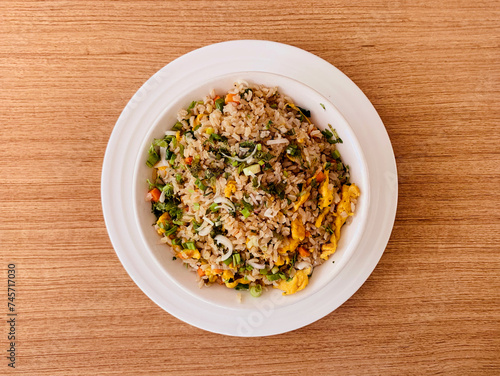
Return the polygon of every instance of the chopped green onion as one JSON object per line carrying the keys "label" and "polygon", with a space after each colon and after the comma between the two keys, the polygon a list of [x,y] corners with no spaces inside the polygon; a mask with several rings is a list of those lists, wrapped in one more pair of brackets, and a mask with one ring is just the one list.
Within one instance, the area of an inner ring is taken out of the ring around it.
{"label": "chopped green onion", "polygon": [[263,166],[265,163],[265,161],[261,160],[257,163],[261,166]]}
{"label": "chopped green onion", "polygon": [[235,265],[235,266],[240,264],[241,262],[241,257],[239,253],[235,253],[237,254],[233,254],[233,265]]}
{"label": "chopped green onion", "polygon": [[231,264],[232,260],[232,258],[230,257],[222,262],[226,265],[227,265]]}
{"label": "chopped green onion", "polygon": [[334,150],[332,153],[332,157],[335,159],[340,159],[340,154],[338,150]]}
{"label": "chopped green onion", "polygon": [[176,122],[172,128],[173,131],[179,131],[183,128],[183,124],[180,122]]}
{"label": "chopped green onion", "polygon": [[237,167],[239,163],[237,163],[239,162],[234,160],[232,161],[231,162],[231,163],[233,167]]}
{"label": "chopped green onion", "polygon": [[196,179],[195,184],[200,190],[205,191],[207,188],[200,179]]}
{"label": "chopped green onion", "polygon": [[277,109],[278,108],[277,104],[272,104],[269,106],[273,109]]}
{"label": "chopped green onion", "polygon": [[192,101],[190,105],[188,106],[187,110],[189,111],[193,109],[196,105],[197,103],[198,105],[198,101]]}
{"label": "chopped green onion", "polygon": [[195,242],[193,241],[188,241],[183,244],[183,248],[186,249],[192,250],[196,250]]}
{"label": "chopped green onion", "polygon": [[250,292],[251,296],[256,297],[256,298],[261,296],[262,292],[262,285],[255,285],[250,287]]}
{"label": "chopped green onion", "polygon": [[283,173],[284,176],[287,177],[289,176],[288,170],[287,172],[286,169]]}
{"label": "chopped green onion", "polygon": [[215,101],[215,103],[216,109],[220,110],[222,113],[224,106],[225,102],[224,98],[220,98]]}
{"label": "chopped green onion", "polygon": [[183,179],[181,174],[176,174],[176,180],[178,184],[181,184]]}
{"label": "chopped green onion", "polygon": [[200,206],[200,205],[199,203],[195,203],[193,204],[193,208],[195,211],[199,210]]}
{"label": "chopped green onion", "polygon": [[201,124],[196,125],[193,129],[193,131],[197,131],[201,126]]}
{"label": "chopped green onion", "polygon": [[246,218],[248,218],[251,214],[251,212],[246,208],[244,208],[240,211],[242,215]]}
{"label": "chopped green onion", "polygon": [[257,150],[260,151],[262,150],[262,146],[259,142],[259,144],[257,144]]}
{"label": "chopped green onion", "polygon": [[272,273],[275,274],[279,271],[279,267],[275,265],[271,270]]}
{"label": "chopped green onion", "polygon": [[248,284],[239,283],[235,288],[235,290],[248,290],[249,288]]}
{"label": "chopped green onion", "polygon": [[259,270],[260,274],[265,275],[269,274],[268,273],[268,270],[266,269],[261,269]]}
{"label": "chopped green onion", "polygon": [[180,226],[184,225],[184,222],[180,220],[173,220],[172,223],[173,223]]}
{"label": "chopped green onion", "polygon": [[247,271],[252,271],[254,269],[251,265],[247,265],[246,268]]}
{"label": "chopped green onion", "polygon": [[146,165],[151,168],[160,160],[160,157],[156,151],[155,147],[152,145],[151,145],[148,151],[149,156],[146,162]]}
{"label": "chopped green onion", "polygon": [[177,231],[178,227],[176,226],[174,226],[169,229],[165,231],[164,236],[169,236],[173,234]]}
{"label": "chopped green onion", "polygon": [[218,210],[216,207],[219,205],[216,203],[212,203],[209,207],[210,210],[214,212]]}
{"label": "chopped green onion", "polygon": [[175,163],[176,157],[175,153],[172,153],[172,154],[170,158],[169,163],[170,165],[174,165]]}
{"label": "chopped green onion", "polygon": [[243,171],[246,176],[254,175],[261,172],[261,166],[258,164],[254,164],[254,165],[244,168]]}
{"label": "chopped green onion", "polygon": [[181,245],[182,241],[182,240],[178,238],[174,238],[172,241],[172,245]]}
{"label": "chopped green onion", "polygon": [[279,274],[271,274],[266,276],[269,281],[273,281],[277,280],[281,278]]}
{"label": "chopped green onion", "polygon": [[245,163],[241,163],[238,167],[238,171],[237,169],[238,174],[242,174],[241,173],[245,167]]}

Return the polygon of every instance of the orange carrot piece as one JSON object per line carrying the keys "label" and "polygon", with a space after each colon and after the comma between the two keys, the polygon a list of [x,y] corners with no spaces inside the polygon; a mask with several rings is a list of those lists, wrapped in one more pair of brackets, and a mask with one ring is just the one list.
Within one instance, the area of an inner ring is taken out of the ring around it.
{"label": "orange carrot piece", "polygon": [[160,190],[157,188],[153,188],[153,189],[149,191],[149,193],[151,196],[151,200],[154,202],[158,202],[160,198],[161,194]]}
{"label": "orange carrot piece", "polygon": [[306,231],[305,234],[306,237],[310,237],[311,235],[312,234],[308,231]]}
{"label": "orange carrot piece", "polygon": [[325,175],[322,171],[319,171],[316,175],[316,180],[319,184],[320,183],[325,180],[326,176]]}
{"label": "orange carrot piece", "polygon": [[190,156],[190,157],[185,158],[185,163],[189,165],[191,165],[192,161],[193,161],[193,157]]}
{"label": "orange carrot piece", "polygon": [[225,98],[225,104],[228,104],[230,102],[239,103],[239,101],[237,101],[234,97],[237,95],[235,94],[228,93]]}
{"label": "orange carrot piece", "polygon": [[298,250],[299,253],[302,257],[306,257],[310,256],[311,253],[306,249],[303,247],[299,247]]}
{"label": "orange carrot piece", "polygon": [[198,267],[197,272],[200,277],[202,277],[206,274],[204,272],[200,267],[199,269]]}

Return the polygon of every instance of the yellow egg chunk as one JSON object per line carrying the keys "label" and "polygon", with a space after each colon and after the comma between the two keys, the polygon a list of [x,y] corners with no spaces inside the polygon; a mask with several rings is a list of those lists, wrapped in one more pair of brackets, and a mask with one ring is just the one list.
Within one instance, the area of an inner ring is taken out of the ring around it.
{"label": "yellow egg chunk", "polygon": [[300,215],[296,218],[296,219],[292,221],[291,228],[292,238],[295,240],[303,241],[305,238],[305,228],[302,222]]}
{"label": "yellow egg chunk", "polygon": [[[158,219],[156,224],[159,226],[161,224],[165,225],[168,219],[170,219],[170,217],[168,213],[163,213]],[[165,232],[165,230],[159,227],[157,231],[159,235],[163,235]]]}
{"label": "yellow egg chunk", "polygon": [[320,195],[321,193],[321,197],[319,201],[319,207],[320,209],[324,209],[331,205],[334,195],[334,189],[330,190],[328,189],[329,181],[329,175],[325,173],[325,179],[321,184],[319,190]]}
{"label": "yellow egg chunk", "polygon": [[316,220],[315,225],[317,228],[321,227],[323,221],[327,213],[329,212],[330,208],[331,207],[326,207],[323,212],[320,214]]}
{"label": "yellow egg chunk", "polygon": [[177,258],[178,257],[182,259],[186,259],[190,258],[199,259],[201,258],[200,252],[197,250],[192,250],[186,249],[181,252],[177,254]]}
{"label": "yellow egg chunk", "polygon": [[328,260],[329,256],[335,253],[337,246],[337,241],[336,237],[333,233],[330,239],[330,243],[324,244],[322,247],[322,251],[323,251],[320,256],[320,258],[324,259],[325,261]]}
{"label": "yellow egg chunk", "polygon": [[296,272],[295,276],[289,281],[284,280],[280,280],[276,286],[273,287],[283,291],[283,295],[290,295],[295,293],[305,288],[308,284],[308,276],[310,273],[311,268],[304,270],[300,270]]}
{"label": "yellow egg chunk", "polygon": [[226,186],[224,190],[224,195],[225,193],[226,198],[230,198],[232,193],[235,193],[236,191],[236,182],[234,181],[229,181]]}
{"label": "yellow egg chunk", "polygon": [[225,283],[226,287],[230,288],[234,288],[239,284],[249,284],[250,282],[250,281],[243,278],[239,278],[241,279],[238,279],[233,282],[227,282]]}
{"label": "yellow egg chunk", "polygon": [[342,185],[342,192],[341,201],[337,205],[336,209],[335,228],[335,236],[338,241],[340,237],[340,231],[348,216],[353,215],[351,208],[351,203],[352,199],[359,197],[360,193],[359,188],[354,184],[349,185]]}
{"label": "yellow egg chunk", "polygon": [[294,207],[294,212],[296,212],[300,207],[303,204],[307,201],[310,196],[310,191],[307,191],[307,192],[303,194],[295,204]]}
{"label": "yellow egg chunk", "polygon": [[289,252],[294,252],[300,243],[301,241],[297,239],[291,239],[287,238],[284,242],[284,244],[283,248],[278,249],[278,252],[283,254]]}
{"label": "yellow egg chunk", "polygon": [[234,274],[229,270],[224,270],[223,274],[222,272],[222,277],[224,281],[228,281],[228,280],[233,278],[234,276]]}

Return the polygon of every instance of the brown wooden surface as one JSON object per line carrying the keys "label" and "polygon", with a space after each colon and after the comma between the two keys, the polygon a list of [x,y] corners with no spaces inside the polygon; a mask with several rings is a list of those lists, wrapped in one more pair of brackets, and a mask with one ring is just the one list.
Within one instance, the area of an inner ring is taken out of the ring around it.
{"label": "brown wooden surface", "polygon": [[[8,369],[6,356],[0,357],[0,374],[53,375],[296,375],[500,375],[500,153],[500,85],[500,5],[498,1],[387,1],[379,0],[345,1],[222,1],[0,1],[0,229],[2,292],[7,290],[7,263],[17,265],[17,370]],[[231,338],[205,332],[177,320],[151,302],[129,278],[116,256],[107,236],[100,205],[100,173],[107,140],[122,109],[142,83],[164,65],[195,48],[229,39],[266,39],[291,44],[309,51],[332,63],[353,79],[374,103],[391,137],[398,165],[400,186],[397,218],[391,240],[377,268],[358,292],[340,308],[323,319],[297,331],[269,338]],[[7,352],[7,296],[1,294],[0,354]]]}

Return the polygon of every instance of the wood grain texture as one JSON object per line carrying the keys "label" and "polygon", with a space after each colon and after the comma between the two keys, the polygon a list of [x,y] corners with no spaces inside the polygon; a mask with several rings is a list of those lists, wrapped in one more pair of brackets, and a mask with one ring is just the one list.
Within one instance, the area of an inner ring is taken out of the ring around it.
{"label": "wood grain texture", "polygon": [[[4,1],[0,2],[0,233],[2,278],[5,282],[7,263],[16,262],[18,273],[18,355],[16,371],[8,368],[6,359],[0,360],[0,374],[53,375],[277,375],[500,375],[500,178],[500,49],[500,9],[498,1],[445,0],[279,1],[271,6],[269,1]],[[267,338],[230,338],[198,330],[172,317],[149,300],[130,279],[116,257],[105,230],[100,203],[100,173],[107,140],[123,107],[143,82],[164,65],[195,48],[230,39],[266,39],[295,45],[328,60],[353,79],[374,103],[391,137],[398,164],[400,186],[398,212],[393,234],[379,265],[361,289],[345,304],[323,319],[297,331]],[[0,325],[1,353],[7,349],[7,325]]]}

